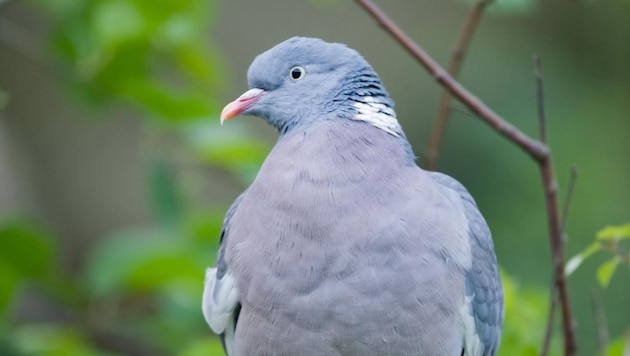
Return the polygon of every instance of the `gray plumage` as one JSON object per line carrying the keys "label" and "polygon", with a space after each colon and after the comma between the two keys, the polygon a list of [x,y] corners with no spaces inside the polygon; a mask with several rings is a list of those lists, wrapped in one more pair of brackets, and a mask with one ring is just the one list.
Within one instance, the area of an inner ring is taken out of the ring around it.
{"label": "gray plumage", "polygon": [[291,38],[257,57],[248,70],[249,91],[225,108],[221,120],[240,114],[257,115],[279,130],[280,136],[253,183],[235,202],[226,215],[216,267],[207,271],[202,310],[212,330],[221,335],[228,355],[496,355],[503,318],[503,294],[490,232],[471,195],[459,182],[443,174],[424,171],[418,167],[404,133],[396,121],[393,104],[376,73],[357,52],[345,46],[308,38]]}

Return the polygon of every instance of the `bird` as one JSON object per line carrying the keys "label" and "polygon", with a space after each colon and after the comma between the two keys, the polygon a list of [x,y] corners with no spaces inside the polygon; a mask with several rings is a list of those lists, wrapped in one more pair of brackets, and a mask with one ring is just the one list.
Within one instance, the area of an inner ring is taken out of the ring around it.
{"label": "bird", "polygon": [[471,194],[457,180],[445,174],[421,169],[395,114],[394,104],[377,73],[358,52],[343,44],[326,42],[318,38],[293,37],[256,56],[247,72],[248,90],[222,109],[220,123],[243,114],[261,118],[278,131],[278,138],[252,183],[234,202],[225,214],[215,266],[206,270],[201,310],[211,330],[220,336],[226,355],[496,355],[504,317],[503,290],[491,233]]}

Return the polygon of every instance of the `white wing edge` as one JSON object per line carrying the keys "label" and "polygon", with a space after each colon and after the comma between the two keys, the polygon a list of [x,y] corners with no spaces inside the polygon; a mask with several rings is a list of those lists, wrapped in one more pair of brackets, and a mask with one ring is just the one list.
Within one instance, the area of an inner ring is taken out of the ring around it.
{"label": "white wing edge", "polygon": [[463,329],[464,355],[467,356],[473,356],[482,355],[483,349],[481,341],[477,333],[475,317],[474,318],[472,305],[474,296],[467,295],[462,306],[459,311]]}
{"label": "white wing edge", "polygon": [[238,303],[238,292],[234,276],[228,272],[219,280],[216,278],[217,268],[208,268],[206,271],[202,301],[202,312],[207,323],[215,334],[219,334],[226,333],[226,339],[233,338],[234,326],[234,318],[233,314]]}

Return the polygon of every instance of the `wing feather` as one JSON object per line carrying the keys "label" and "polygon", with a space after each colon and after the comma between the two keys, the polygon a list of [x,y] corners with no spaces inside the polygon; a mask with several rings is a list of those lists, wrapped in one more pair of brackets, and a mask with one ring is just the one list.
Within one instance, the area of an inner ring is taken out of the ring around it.
{"label": "wing feather", "polygon": [[239,294],[235,277],[231,272],[225,258],[225,248],[231,222],[234,215],[242,198],[246,193],[246,191],[237,198],[228,211],[224,220],[223,227],[221,233],[219,249],[215,268],[208,268],[206,271],[202,301],[202,310],[205,320],[213,331],[220,336],[225,351],[227,355],[231,355],[234,348],[234,338],[238,316],[240,309],[240,303]]}
{"label": "wing feather", "polygon": [[464,355],[495,355],[499,345],[504,314],[502,286],[493,244],[491,233],[473,198],[463,185],[456,180],[446,175],[431,171],[431,176],[440,184],[457,192],[462,200],[465,215],[468,221],[472,261],[471,269],[466,271],[466,292],[465,303],[460,311],[464,330]]}

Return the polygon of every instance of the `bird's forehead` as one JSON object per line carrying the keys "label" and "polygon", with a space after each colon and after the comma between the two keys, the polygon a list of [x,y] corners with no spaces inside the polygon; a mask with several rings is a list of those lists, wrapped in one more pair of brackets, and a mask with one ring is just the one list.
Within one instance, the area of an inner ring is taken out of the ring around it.
{"label": "bird's forehead", "polygon": [[285,71],[287,67],[298,65],[319,65],[325,67],[334,68],[346,63],[350,63],[363,60],[358,53],[342,44],[334,43],[328,43],[321,40],[312,38],[294,37],[277,45],[256,57],[249,68],[248,75],[255,75],[272,71]]}

